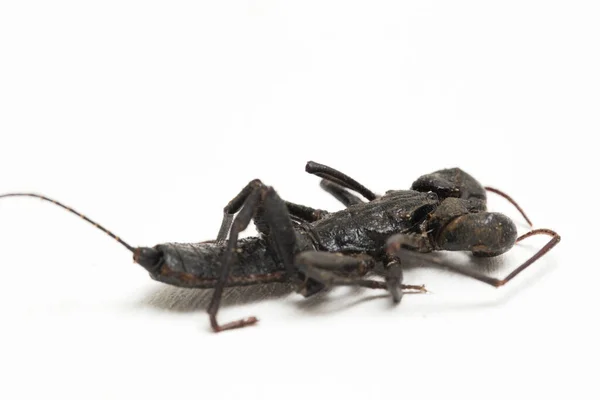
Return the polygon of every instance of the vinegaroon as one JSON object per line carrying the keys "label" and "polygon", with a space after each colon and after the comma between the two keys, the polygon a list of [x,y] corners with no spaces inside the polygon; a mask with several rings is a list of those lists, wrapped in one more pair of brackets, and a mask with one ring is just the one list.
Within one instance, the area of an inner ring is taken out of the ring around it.
{"label": "vinegaroon", "polygon": [[[486,190],[499,194],[515,205],[531,226],[530,221],[513,199],[497,189],[485,188],[468,174],[457,168],[440,170],[417,178],[410,190],[390,190],[380,197],[348,176],[332,168],[313,162],[307,162],[306,171],[323,178],[320,186],[346,206],[343,210],[332,213],[282,200],[274,190],[257,179],[250,182],[224,207],[224,216],[216,240],[197,243],[167,243],[149,247],[133,247],[105,228],[78,212],[50,198],[32,193],[5,193],[0,198],[28,196],[51,202],[79,216],[116,240],[133,253],[133,260],[146,269],[154,280],[181,287],[214,289],[208,312],[213,330],[218,331],[243,327],[257,322],[255,316],[220,325],[216,319],[224,287],[262,284],[272,282],[291,282],[298,292],[307,297],[333,286],[356,286],[389,291],[394,302],[400,302],[404,290],[425,291],[424,286],[402,285],[401,255],[428,253],[439,250],[470,251],[474,256],[491,257],[507,252],[515,243],[533,235],[542,234],[551,236],[549,242],[530,258],[503,279],[495,279],[473,270],[453,269],[495,287],[501,287],[560,242],[560,236],[550,229],[535,229],[517,238],[516,226],[506,215],[486,211]],[[246,229],[252,219],[261,236],[238,239],[239,234]],[[383,281],[365,278],[377,264],[383,265]],[[367,203],[351,192],[362,194]]]}

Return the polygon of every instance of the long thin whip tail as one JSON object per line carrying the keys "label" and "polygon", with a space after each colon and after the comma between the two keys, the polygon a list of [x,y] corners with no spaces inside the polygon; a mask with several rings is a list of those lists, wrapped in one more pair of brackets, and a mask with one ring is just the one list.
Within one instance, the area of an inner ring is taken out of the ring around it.
{"label": "long thin whip tail", "polygon": [[100,230],[104,232],[114,239],[133,253],[135,249],[112,232],[105,228],[101,225],[90,219],[84,215],[65,205],[57,201],[47,197],[38,194],[32,193],[9,193],[7,194],[0,195],[0,198],[17,197],[31,197],[40,199],[54,204],[80,217]]}

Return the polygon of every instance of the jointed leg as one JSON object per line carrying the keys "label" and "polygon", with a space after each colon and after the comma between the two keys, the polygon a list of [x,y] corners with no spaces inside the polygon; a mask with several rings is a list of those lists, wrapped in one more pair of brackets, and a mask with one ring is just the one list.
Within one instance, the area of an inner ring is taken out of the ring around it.
{"label": "jointed leg", "polygon": [[[217,332],[224,330],[238,328],[253,324],[258,320],[252,317],[222,325],[218,324],[216,317],[224,289],[228,281],[232,259],[238,239],[239,233],[246,228],[259,209],[263,210],[261,216],[269,230],[276,255],[285,267],[289,277],[293,277],[296,271],[293,264],[293,260],[295,248],[295,234],[293,224],[285,204],[272,188],[261,184],[253,187],[251,191],[246,194],[241,210],[233,221],[223,258],[221,268],[221,273],[217,282],[208,310],[212,328]],[[239,208],[240,206],[236,202],[238,197],[231,202]]]}
{"label": "jointed leg", "polygon": [[296,266],[315,266],[323,270],[332,271],[350,276],[364,276],[374,268],[375,264],[375,260],[370,256],[362,254],[350,255],[346,255],[339,253],[332,253],[324,251],[305,251],[296,255],[294,262]]}
{"label": "jointed leg", "polygon": [[529,237],[540,234],[544,234],[552,237],[552,239],[535,254],[529,259],[511,273],[497,284],[494,286],[501,286],[505,284],[534,262],[536,261],[549,251],[560,242],[561,238],[557,233],[551,230],[547,229],[537,229],[529,232],[519,237],[516,241],[517,243]]}
{"label": "jointed leg", "polygon": [[386,272],[385,282],[388,290],[391,294],[394,302],[399,303],[403,295],[402,291],[397,288],[402,284],[403,278],[403,274],[400,262],[400,260],[396,257],[386,260],[385,266]]}
{"label": "jointed leg", "polygon": [[307,206],[296,204],[291,202],[285,201],[286,206],[290,215],[302,221],[307,222],[314,222],[321,219],[328,214],[326,211],[312,208]]}
{"label": "jointed leg", "polygon": [[319,176],[341,186],[357,192],[370,201],[375,199],[378,197],[374,193],[353,179],[346,175],[332,168],[315,162],[309,161],[305,168],[306,172]]}
{"label": "jointed leg", "polygon": [[390,238],[387,243],[387,250],[388,254],[401,256],[403,258],[424,259],[435,264],[445,267],[495,287],[503,286],[525,269],[549,251],[560,242],[560,236],[554,231],[547,229],[536,229],[525,234],[516,239],[517,243],[529,237],[540,234],[551,236],[550,241],[531,257],[509,274],[503,279],[498,279],[487,276],[477,271],[465,269],[446,263],[441,257],[430,254],[424,254],[406,249],[404,246],[407,245],[418,250],[425,252],[423,246],[418,244],[418,240],[409,235],[401,234],[395,235]]}
{"label": "jointed leg", "polygon": [[351,193],[343,187],[327,179],[321,179],[320,185],[324,190],[330,194],[347,207],[356,204],[365,203],[360,198]]}
{"label": "jointed leg", "polygon": [[[295,259],[296,268],[303,273],[306,277],[321,283],[326,286],[355,286],[376,289],[389,289],[389,283],[370,279],[362,278],[366,273],[373,269],[375,262],[371,257],[365,256],[358,256],[358,257],[318,251],[306,251],[297,255]],[[396,283],[401,289],[414,290],[421,292],[425,292],[424,286],[406,285],[401,284],[401,274],[394,277]],[[391,289],[392,296],[397,296]]]}
{"label": "jointed leg", "polygon": [[[396,290],[396,293],[393,292],[393,288],[397,287],[397,282],[402,282],[403,277],[400,263],[400,259],[398,255],[401,248],[408,247],[420,253],[426,253],[431,252],[431,248],[427,238],[421,235],[413,234],[397,234],[388,239],[386,246],[386,256],[387,260],[386,267],[387,271],[386,282],[388,284],[388,288],[392,293],[395,302],[400,302],[403,293]],[[408,252],[411,250],[405,250]]]}
{"label": "jointed leg", "polygon": [[223,330],[239,328],[256,323],[257,319],[253,317],[235,321],[224,325],[219,325],[216,319],[217,314],[224,289],[229,276],[232,258],[238,237],[239,232],[243,231],[248,225],[252,218],[261,199],[262,194],[260,190],[253,190],[245,197],[244,206],[233,222],[226,250],[223,255],[223,259],[221,265],[221,272],[213,293],[208,309],[211,325],[214,331],[218,332]]}
{"label": "jointed leg", "polygon": [[[222,222],[216,240],[217,243],[224,243],[231,228],[235,214],[239,211],[248,197],[253,191],[266,187],[259,179],[254,179],[245,186],[238,195],[233,198],[224,208],[224,213]],[[284,202],[288,209],[288,213],[292,216],[302,221],[308,222],[312,222],[320,219],[328,213],[325,211],[289,202]],[[261,226],[260,222],[258,225],[259,231]]]}
{"label": "jointed leg", "polygon": [[[216,240],[217,243],[223,243],[227,237],[232,225],[235,213],[238,212],[245,203],[250,195],[257,191],[260,188],[264,186],[259,179],[254,179],[245,186],[238,195],[235,196],[224,208],[224,216]],[[252,210],[253,215],[255,210]]]}
{"label": "jointed leg", "polygon": [[[359,193],[369,200],[373,200],[378,196],[353,179],[342,173],[332,168],[313,162],[308,162],[306,166],[306,171],[324,178],[321,186],[339,200],[346,206],[363,202],[359,198],[345,190],[344,187],[355,191]],[[258,178],[248,183],[224,208],[224,212],[223,219],[216,240],[217,243],[224,243],[231,228],[235,214],[239,211],[250,194],[256,189],[265,186]],[[325,211],[289,202],[285,202],[290,215],[301,221],[308,222],[314,222],[324,217],[328,213]]]}

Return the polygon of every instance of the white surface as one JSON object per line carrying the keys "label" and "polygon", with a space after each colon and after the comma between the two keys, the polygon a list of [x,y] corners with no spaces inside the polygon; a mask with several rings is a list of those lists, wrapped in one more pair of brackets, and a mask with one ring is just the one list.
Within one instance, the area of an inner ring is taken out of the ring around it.
{"label": "white surface", "polygon": [[[33,191],[57,198],[101,223],[137,246],[169,241],[200,241],[216,236],[223,206],[253,177],[273,185],[285,199],[331,210],[341,207],[318,188],[318,179],[302,172],[308,159],[332,165],[378,192],[407,188],[420,174],[458,165],[484,183],[503,189],[519,201],[538,227],[554,228],[564,238],[558,247],[504,289],[496,290],[475,281],[433,268],[407,270],[406,283],[426,284],[433,294],[407,296],[396,309],[379,293],[341,289],[319,299],[309,301],[276,287],[273,296],[263,300],[264,291],[235,291],[220,314],[221,322],[254,314],[261,319],[258,326],[216,335],[210,332],[205,309],[211,291],[183,291],[153,282],[122,247],[70,214],[34,199],[5,199],[0,202],[1,265],[0,398],[34,398],[283,398],[287,399],[346,398],[597,398],[598,342],[597,181],[597,148],[589,138],[599,134],[600,78],[598,7],[595,2],[512,1],[488,4],[475,1],[364,2],[264,0],[215,3],[107,1],[94,5],[78,2],[2,2],[0,8],[0,192]],[[499,261],[495,274],[502,275],[544,243],[534,239]],[[514,208],[490,194],[490,207],[515,218],[522,233],[527,230]]]}

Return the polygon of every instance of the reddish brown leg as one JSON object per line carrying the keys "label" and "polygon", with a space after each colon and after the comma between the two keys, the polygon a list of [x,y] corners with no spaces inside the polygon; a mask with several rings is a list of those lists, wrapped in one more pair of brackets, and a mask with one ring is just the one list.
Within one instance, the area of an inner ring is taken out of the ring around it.
{"label": "reddish brown leg", "polygon": [[521,207],[517,204],[515,200],[505,193],[497,189],[490,187],[485,187],[486,190],[497,194],[503,197],[516,207],[517,209],[521,214],[530,226],[534,226],[533,225],[531,221],[527,216]]}
{"label": "reddish brown leg", "polygon": [[505,284],[534,262],[540,258],[549,251],[557,244],[560,242],[561,238],[557,233],[551,230],[547,229],[535,229],[517,238],[516,243],[517,243],[527,238],[535,235],[544,234],[552,237],[552,239],[544,246],[533,256],[524,263],[505,278],[501,282],[498,286],[501,286]]}
{"label": "reddish brown leg", "polygon": [[400,245],[412,243],[409,236],[400,234],[394,236],[388,240],[388,253],[397,255],[401,258],[406,258],[423,259],[433,263],[455,271],[495,287],[503,286],[525,269],[544,255],[560,242],[561,238],[556,232],[548,229],[535,229],[517,238],[517,243],[529,237],[540,234],[544,234],[552,237],[549,242],[536,253],[521,265],[503,279],[498,279],[487,276],[477,271],[465,269],[445,263],[442,258],[434,255],[425,254],[406,249]]}

